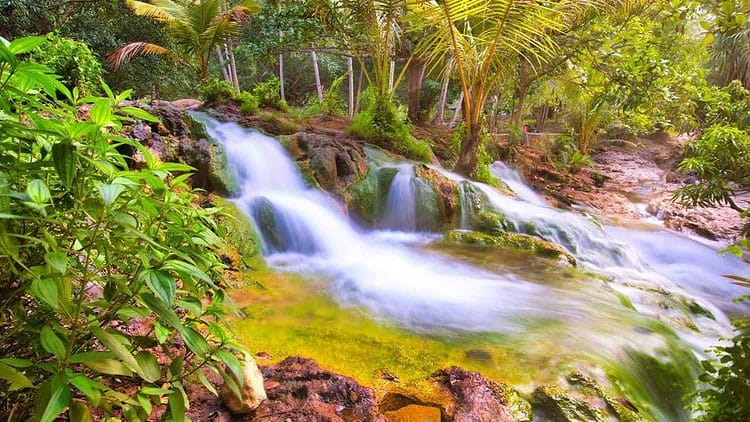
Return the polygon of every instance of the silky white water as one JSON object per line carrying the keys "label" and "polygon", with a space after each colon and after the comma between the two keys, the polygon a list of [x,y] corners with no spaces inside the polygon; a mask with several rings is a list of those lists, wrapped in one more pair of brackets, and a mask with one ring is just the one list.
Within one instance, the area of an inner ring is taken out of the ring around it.
{"label": "silky white water", "polygon": [[521,175],[514,169],[505,163],[500,161],[497,161],[490,166],[490,171],[493,176],[503,181],[513,192],[517,194],[519,198],[527,202],[537,205],[543,206],[547,204],[540,195],[526,184]]}
{"label": "silky white water", "polygon": [[412,232],[417,230],[417,218],[416,214],[417,194],[416,195],[418,179],[415,179],[414,166],[410,164],[402,164],[397,167],[398,171],[392,181],[386,200],[383,219],[379,223],[380,228],[401,231]]}

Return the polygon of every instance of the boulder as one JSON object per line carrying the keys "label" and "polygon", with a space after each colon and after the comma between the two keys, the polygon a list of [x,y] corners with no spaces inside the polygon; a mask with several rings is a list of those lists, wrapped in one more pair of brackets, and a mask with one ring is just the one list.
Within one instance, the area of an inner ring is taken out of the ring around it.
{"label": "boulder", "polygon": [[342,198],[345,197],[346,189],[352,184],[362,179],[368,171],[365,153],[360,143],[347,138],[334,138],[327,135],[312,133],[295,133],[294,135],[286,136],[281,140],[309,180],[314,180],[316,185]]}
{"label": "boulder", "polygon": [[451,227],[458,216],[460,209],[459,189],[456,183],[437,171],[423,164],[415,166],[415,172],[418,178],[424,181],[431,187],[437,201],[435,204],[437,208],[436,212],[441,221],[442,228]]}
{"label": "boulder", "polygon": [[[251,413],[254,409],[258,408],[267,397],[264,387],[263,377],[258,367],[252,357],[246,355],[243,364],[243,384],[240,389],[241,393],[241,397],[239,397],[230,389],[226,383],[222,385],[220,392],[220,397],[222,402],[233,415],[245,415]],[[233,374],[229,376],[234,378]]]}
{"label": "boulder", "polygon": [[359,181],[350,185],[347,189],[346,194],[349,212],[361,225],[369,227],[374,227],[382,212],[382,208],[386,199],[392,182],[399,169],[392,167],[382,167],[378,168],[373,166],[367,172],[366,176]]}
{"label": "boulder", "polygon": [[373,391],[360,385],[353,379],[324,370],[314,360],[292,356],[275,365],[262,368],[262,372],[268,383],[268,400],[264,401],[253,413],[252,420],[286,420],[311,422],[362,421],[385,421],[384,416],[378,415]]}
{"label": "boulder", "polygon": [[495,249],[509,249],[527,253],[544,258],[556,260],[560,262],[574,266],[576,265],[576,258],[561,246],[551,242],[532,236],[519,233],[507,232],[503,232],[496,234],[491,234],[478,232],[454,230],[448,232],[442,241],[444,243],[469,245],[479,247]]}

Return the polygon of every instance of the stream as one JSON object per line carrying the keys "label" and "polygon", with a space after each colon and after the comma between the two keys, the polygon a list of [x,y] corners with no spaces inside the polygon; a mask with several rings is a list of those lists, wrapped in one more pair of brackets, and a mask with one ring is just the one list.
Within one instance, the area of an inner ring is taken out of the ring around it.
{"label": "stream", "polygon": [[[514,197],[490,186],[470,181],[436,166],[430,167],[457,183],[461,192],[479,191],[491,208],[502,213],[516,230],[557,243],[576,257],[579,266],[572,269],[510,251],[489,251],[440,243],[441,233],[419,232],[417,205],[427,188],[414,172],[415,163],[385,159],[379,153],[371,153],[371,166],[393,167],[395,173],[374,231],[356,226],[331,196],[307,186],[292,159],[278,141],[259,132],[204,117],[209,135],[225,148],[230,168],[241,184],[241,193],[232,199],[260,231],[266,263],[274,271],[264,279],[270,291],[277,289],[277,295],[254,292],[245,297],[247,320],[236,324],[253,345],[277,353],[308,353],[321,362],[361,378],[372,376],[371,370],[385,366],[407,378],[446,364],[459,364],[505,381],[527,392],[535,385],[554,381],[571,368],[586,368],[643,409],[642,417],[654,420],[688,420],[690,415],[681,402],[654,379],[678,371],[687,377],[685,393],[696,387],[691,383],[705,350],[731,331],[727,315],[749,312],[747,307],[731,302],[744,292],[721,275],[728,274],[749,275],[745,264],[733,257],[721,255],[712,247],[652,224],[629,227],[605,225],[594,216],[552,208],[511,168],[499,162],[492,165],[492,173],[518,195]],[[664,373],[643,372],[647,364],[662,369]],[[459,229],[469,229],[467,216],[462,214]]]}

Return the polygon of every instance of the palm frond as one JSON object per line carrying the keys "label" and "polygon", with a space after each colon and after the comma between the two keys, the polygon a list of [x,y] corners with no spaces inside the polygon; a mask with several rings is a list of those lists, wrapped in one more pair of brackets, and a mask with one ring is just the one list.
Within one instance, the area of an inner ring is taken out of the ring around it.
{"label": "palm frond", "polygon": [[[126,0],[127,5],[136,15],[148,17],[161,22],[169,22],[175,20],[175,15],[172,7],[163,7],[163,6],[135,0]],[[174,3],[170,1],[162,2],[163,3]]]}
{"label": "palm frond", "polygon": [[124,45],[111,53],[106,57],[107,63],[116,71],[122,64],[127,62],[137,56],[144,55],[169,55],[171,54],[169,50],[161,46],[155,44],[143,42],[135,42]]}

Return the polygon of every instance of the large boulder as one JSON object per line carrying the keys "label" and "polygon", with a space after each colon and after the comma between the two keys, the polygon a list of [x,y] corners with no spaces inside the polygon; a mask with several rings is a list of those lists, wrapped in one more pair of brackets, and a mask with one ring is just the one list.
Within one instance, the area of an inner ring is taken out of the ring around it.
{"label": "large boulder", "polygon": [[368,170],[365,153],[360,143],[347,138],[334,138],[328,135],[313,133],[295,133],[297,134],[282,137],[281,141],[296,161],[309,181],[314,180],[314,184],[344,199],[347,187],[365,177]]}
{"label": "large boulder", "polygon": [[373,390],[362,386],[350,378],[324,370],[314,360],[292,356],[275,365],[262,368],[263,375],[266,380],[268,400],[263,402],[252,414],[252,420],[286,420],[311,422],[364,421],[385,421],[384,417],[378,414]]}

